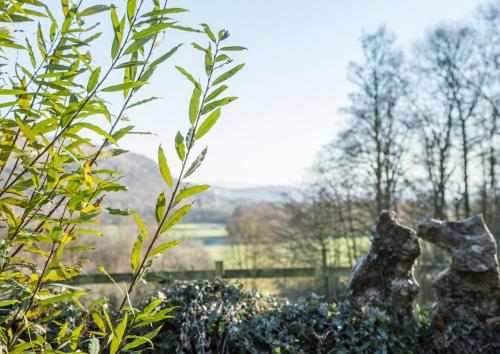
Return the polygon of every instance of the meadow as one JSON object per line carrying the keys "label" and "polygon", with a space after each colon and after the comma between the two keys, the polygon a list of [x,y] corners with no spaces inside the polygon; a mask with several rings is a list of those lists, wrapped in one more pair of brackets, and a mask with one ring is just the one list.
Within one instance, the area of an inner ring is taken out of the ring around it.
{"label": "meadow", "polygon": [[[160,263],[164,264],[168,268],[163,270],[175,270],[184,268],[181,264],[165,263],[161,261],[174,258],[177,252],[182,253],[188,249],[194,249],[189,269],[205,269],[208,262],[211,269],[214,261],[223,261],[226,269],[252,268],[259,267],[283,267],[290,266],[280,259],[286,259],[284,252],[292,252],[291,244],[283,243],[270,245],[256,244],[245,245],[232,243],[224,223],[181,223],[176,225],[165,235],[165,239],[181,241],[179,246],[160,258]],[[368,249],[370,242],[370,236],[360,236],[355,239],[357,250],[356,254],[349,255],[352,241],[342,237],[328,240],[330,251],[328,257],[330,265],[341,267],[352,267],[359,256]],[[118,238],[121,245],[128,244],[123,239],[124,232],[127,227],[115,225],[101,225],[97,228],[112,242],[116,244]],[[242,260],[247,255],[256,255],[256,259],[253,263]],[[292,265],[298,267],[311,266],[308,264],[299,263]]]}

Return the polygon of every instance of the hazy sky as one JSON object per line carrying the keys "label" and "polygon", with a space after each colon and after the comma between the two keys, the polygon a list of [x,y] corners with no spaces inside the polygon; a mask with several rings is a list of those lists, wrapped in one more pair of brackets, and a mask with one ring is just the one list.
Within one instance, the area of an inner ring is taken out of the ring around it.
{"label": "hazy sky", "polygon": [[[299,184],[321,146],[329,142],[341,126],[343,118],[337,110],[344,105],[351,87],[346,78],[346,68],[350,60],[359,60],[360,53],[358,40],[363,30],[372,31],[383,24],[396,33],[400,45],[409,47],[412,41],[423,36],[428,28],[443,21],[457,20],[468,17],[482,1],[475,0],[317,0],[309,1],[287,0],[172,0],[170,5],[186,7],[192,11],[178,18],[191,25],[207,22],[216,29],[223,27],[231,32],[230,43],[245,45],[249,50],[240,56],[246,64],[244,70],[230,82],[230,91],[241,98],[223,110],[223,114],[215,129],[201,141],[209,146],[206,161],[194,177],[195,181],[228,186],[243,186],[289,184]],[[198,73],[204,59],[188,45],[161,69],[143,94],[160,95],[165,99],[128,113],[139,130],[154,131],[159,137],[139,136],[127,139],[122,146],[154,158],[160,141],[172,152],[173,137],[178,129],[185,131],[189,98],[192,86],[183,80],[172,66],[180,64]],[[167,36],[162,46],[163,52],[179,41],[191,41],[194,34],[184,35]],[[175,160],[171,152],[169,160]]]}

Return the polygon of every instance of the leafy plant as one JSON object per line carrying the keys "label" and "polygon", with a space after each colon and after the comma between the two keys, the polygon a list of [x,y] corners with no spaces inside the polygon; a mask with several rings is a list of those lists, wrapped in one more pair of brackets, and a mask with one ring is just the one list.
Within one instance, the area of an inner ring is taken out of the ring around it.
{"label": "leafy plant", "polygon": [[[115,353],[149,347],[152,339],[161,329],[161,321],[171,316],[174,307],[159,308],[161,301],[155,300],[139,310],[133,305],[131,296],[149,270],[154,258],[176,245],[178,241],[161,241],[162,236],[192,208],[185,199],[205,190],[208,186],[190,186],[187,181],[203,162],[207,148],[197,151],[197,144],[219,119],[222,108],[237,97],[219,98],[228,87],[224,84],[242,68],[243,64],[225,68],[233,62],[228,52],[244,50],[243,47],[221,45],[230,35],[223,29],[215,34],[206,23],[199,29],[182,26],[171,17],[188,10],[168,7],[167,1],[127,0],[126,6],[96,5],[84,8],[84,1],[62,0],[59,6],[50,1],[4,1],[0,5],[0,21],[7,24],[0,28],[1,101],[0,138],[0,222],[2,237],[0,248],[0,348],[13,353],[31,351],[74,351],[81,347],[90,353]],[[203,84],[181,66],[178,70],[194,86],[189,108],[187,134],[177,133],[173,143],[182,168],[174,178],[168,164],[165,150],[160,146],[158,150],[158,163],[168,191],[159,195],[156,206],[157,226],[153,232],[147,229],[137,212],[107,208],[110,214],[133,215],[140,230],[131,253],[131,266],[134,276],[126,289],[121,289],[123,297],[117,311],[111,312],[106,298],[84,307],[80,300],[86,292],[67,284],[70,279],[84,271],[84,264],[92,259],[73,255],[73,251],[91,251],[80,239],[85,234],[101,235],[85,226],[94,222],[103,208],[104,193],[126,190],[119,182],[119,171],[100,170],[98,162],[127,152],[117,146],[124,136],[136,133],[133,125],[124,124],[128,110],[156,99],[137,97],[143,86],[152,80],[158,67],[180,48],[179,44],[157,55],[166,30],[188,31],[205,37],[206,46],[193,42],[193,47],[202,52],[206,76]],[[103,26],[94,19],[110,18],[113,34],[109,63],[99,65],[92,53]],[[83,310],[91,325],[61,320],[62,309],[69,301]],[[113,111],[107,98],[118,94],[122,96],[118,111]],[[88,131],[104,140],[97,147],[87,135]],[[143,332],[139,337],[131,333],[139,329]],[[58,328],[55,338],[47,334]]]}
{"label": "leafy plant", "polygon": [[422,311],[417,323],[395,327],[386,316],[376,316],[365,312],[344,298],[338,298],[332,303],[326,303],[322,297],[314,296],[293,301],[286,301],[270,296],[265,296],[256,291],[246,291],[241,284],[232,284],[219,280],[175,283],[172,288],[159,290],[146,304],[155,299],[164,299],[160,307],[178,306],[177,316],[164,320],[162,329],[153,340],[157,351],[168,353],[176,352],[189,353],[393,353],[496,353],[500,348],[500,327],[482,325],[466,319],[456,319],[447,328],[437,327],[431,324],[429,313]]}

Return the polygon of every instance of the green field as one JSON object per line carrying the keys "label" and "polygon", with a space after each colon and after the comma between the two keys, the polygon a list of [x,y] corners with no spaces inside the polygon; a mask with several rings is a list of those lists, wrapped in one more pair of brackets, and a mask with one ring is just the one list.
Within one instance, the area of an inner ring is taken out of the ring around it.
{"label": "green field", "polygon": [[[225,224],[209,223],[185,223],[174,226],[165,236],[170,239],[177,239],[181,240],[181,248],[185,240],[184,247],[191,247],[192,244],[186,241],[194,241],[202,248],[206,255],[215,261],[223,261],[226,268],[237,268],[241,266],[238,260],[238,255],[249,253],[258,253],[258,262],[259,266],[264,267],[283,266],[283,263],[278,261],[280,257],[280,252],[288,252],[288,248],[286,243],[280,243],[272,246],[272,253],[269,246],[255,245],[232,245],[229,241]],[[334,251],[330,251],[328,255],[329,263],[338,266],[352,266],[356,259],[369,248],[370,240],[368,236],[356,237],[357,254],[351,253],[349,258],[349,246],[346,240],[342,238],[330,241],[329,249]],[[101,225],[99,228],[104,234],[111,238],[129,234],[131,230],[125,230],[123,226],[111,225]]]}
{"label": "green field", "polygon": [[227,237],[226,224],[210,223],[186,223],[184,224],[178,224],[172,228],[169,232],[173,237],[202,238],[219,237]]}

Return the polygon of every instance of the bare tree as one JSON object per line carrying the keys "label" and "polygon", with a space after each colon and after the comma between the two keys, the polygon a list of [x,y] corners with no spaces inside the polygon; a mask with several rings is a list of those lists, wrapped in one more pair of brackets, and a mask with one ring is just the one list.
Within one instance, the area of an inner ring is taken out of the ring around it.
{"label": "bare tree", "polygon": [[403,174],[404,169],[402,161],[406,151],[404,141],[408,132],[403,115],[402,107],[408,88],[408,82],[404,75],[403,60],[402,52],[395,47],[395,37],[387,31],[383,26],[375,32],[363,35],[361,39],[361,44],[363,52],[363,63],[351,63],[349,69],[349,78],[356,87],[356,91],[350,94],[350,105],[342,110],[350,117],[349,127],[338,136],[338,146],[342,148],[346,158],[354,162],[360,175],[365,175],[366,183],[370,185],[373,190],[375,204],[373,210],[373,215],[378,215],[382,210],[395,207],[395,201],[394,196],[400,179]]}
{"label": "bare tree", "polygon": [[[282,209],[286,216],[286,222],[274,230],[282,241],[282,245],[287,248],[287,261],[292,266],[302,266],[307,265],[325,270],[334,264],[336,257],[340,257],[340,250],[336,249],[335,245],[333,241],[335,237],[339,237],[336,206],[332,203],[324,188],[317,189],[311,188],[298,200],[288,196],[282,204]],[[323,283],[325,294],[330,294],[331,288],[328,276],[323,276]]]}
{"label": "bare tree", "polygon": [[418,107],[416,114],[418,123],[416,126],[422,138],[423,161],[428,178],[432,185],[433,193],[434,215],[440,218],[446,218],[448,185],[453,172],[454,152],[454,147],[459,151],[462,170],[461,185],[463,189],[457,204],[462,206],[464,216],[469,216],[471,212],[471,190],[470,171],[473,149],[477,142],[471,133],[480,99],[480,88],[482,83],[476,81],[477,85],[470,85],[471,77],[477,74],[476,32],[470,27],[450,25],[439,27],[429,33],[423,42],[417,47],[418,51],[415,65],[416,73],[417,98],[415,102]]}
{"label": "bare tree", "polygon": [[484,83],[482,87],[482,116],[478,123],[478,131],[482,132],[481,147],[482,176],[481,191],[481,210],[487,223],[500,242],[500,191],[498,177],[499,152],[498,147],[500,140],[500,44],[500,1],[497,0],[482,7],[479,12],[480,16],[477,26],[481,34],[480,46],[481,56],[481,63],[480,67],[484,75]]}
{"label": "bare tree", "polygon": [[[434,185],[435,197],[435,217],[446,218],[446,189],[453,171],[450,161],[453,157],[454,148],[459,151],[462,169],[461,178],[461,194],[457,201],[458,211],[462,210],[465,217],[471,215],[471,187],[470,170],[472,165],[473,151],[478,141],[473,131],[477,112],[480,103],[482,83],[477,70],[477,38],[476,31],[469,26],[459,25],[449,25],[439,27],[429,33],[423,42],[419,47],[418,66],[421,94],[419,115],[422,123],[419,127],[424,135],[425,164],[429,178]],[[454,134],[459,140],[455,143]]]}
{"label": "bare tree", "polygon": [[233,245],[233,255],[239,267],[247,269],[253,269],[265,266],[269,266],[275,263],[275,253],[279,247],[274,236],[274,226],[280,218],[279,213],[279,209],[276,205],[268,203],[259,203],[255,204],[243,205],[236,208],[228,222],[227,227],[228,235],[230,240]]}

